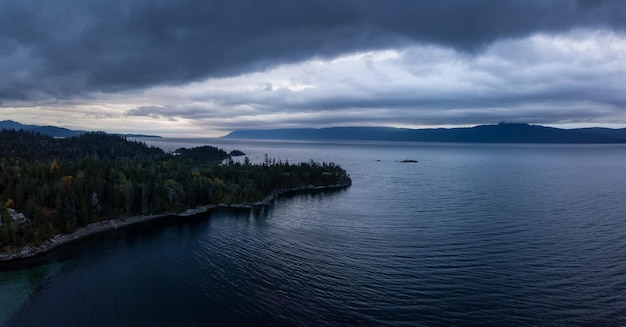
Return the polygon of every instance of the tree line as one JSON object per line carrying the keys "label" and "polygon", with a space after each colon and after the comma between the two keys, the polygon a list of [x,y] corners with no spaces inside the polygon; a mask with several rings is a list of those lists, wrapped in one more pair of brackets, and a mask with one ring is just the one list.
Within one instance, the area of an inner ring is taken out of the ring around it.
{"label": "tree line", "polygon": [[[317,186],[349,182],[349,176],[341,167],[332,163],[311,162],[291,164],[266,157],[263,163],[253,164],[246,158],[243,163],[234,162],[226,152],[213,146],[205,146],[189,149],[181,148],[172,153],[120,136],[98,132],[86,133],[77,137],[60,139],[23,131],[2,130],[0,137],[0,246],[21,246],[27,244],[38,244],[59,233],[69,233],[85,225],[106,219],[183,210],[201,205],[223,203],[228,204],[257,202],[277,189],[311,185]],[[10,211],[24,214],[28,221],[17,222]]]}

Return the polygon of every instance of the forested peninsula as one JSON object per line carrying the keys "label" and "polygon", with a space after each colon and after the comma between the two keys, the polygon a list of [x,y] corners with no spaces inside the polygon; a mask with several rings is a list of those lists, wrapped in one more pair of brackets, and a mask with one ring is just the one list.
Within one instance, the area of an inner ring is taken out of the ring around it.
{"label": "forested peninsula", "polygon": [[0,134],[0,260],[7,260],[40,254],[62,242],[101,230],[159,217],[178,214],[182,215],[205,211],[216,206],[246,206],[265,205],[278,194],[288,191],[347,187],[352,183],[346,171],[334,163],[293,163],[278,161],[267,156],[262,163],[252,163],[246,157],[242,163],[233,161],[227,152],[212,146],[205,146],[187,149],[183,148],[171,153],[122,136],[93,131],[69,138],[55,138],[26,131],[2,130]]}

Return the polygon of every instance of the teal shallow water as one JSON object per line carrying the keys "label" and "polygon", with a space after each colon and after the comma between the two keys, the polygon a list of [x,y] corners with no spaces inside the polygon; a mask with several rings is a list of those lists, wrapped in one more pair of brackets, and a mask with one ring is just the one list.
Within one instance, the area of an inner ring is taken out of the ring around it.
{"label": "teal shallow water", "polygon": [[0,292],[0,322],[5,321],[27,301],[29,297],[36,293],[45,283],[49,277],[53,276],[61,269],[61,264],[56,263],[52,264],[45,264],[39,265],[25,269],[10,271],[5,271],[0,273],[0,288],[3,292]]}

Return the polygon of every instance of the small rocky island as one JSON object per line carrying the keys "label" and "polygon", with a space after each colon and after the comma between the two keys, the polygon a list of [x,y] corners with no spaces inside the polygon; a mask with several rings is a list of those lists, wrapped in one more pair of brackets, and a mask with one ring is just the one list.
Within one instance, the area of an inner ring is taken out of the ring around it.
{"label": "small rocky island", "polygon": [[252,164],[247,158],[242,163],[233,161],[230,154],[213,146],[204,146],[190,149],[180,148],[173,153],[119,136],[100,132],[86,133],[76,137],[61,139],[23,131],[1,130],[0,138],[0,261],[31,257],[45,252],[59,245],[94,233],[169,216],[188,216],[203,213],[217,207],[257,207],[270,204],[278,195],[291,192],[313,191],[351,186],[351,180],[346,171],[334,163],[291,163],[279,161],[266,156],[264,162]]}

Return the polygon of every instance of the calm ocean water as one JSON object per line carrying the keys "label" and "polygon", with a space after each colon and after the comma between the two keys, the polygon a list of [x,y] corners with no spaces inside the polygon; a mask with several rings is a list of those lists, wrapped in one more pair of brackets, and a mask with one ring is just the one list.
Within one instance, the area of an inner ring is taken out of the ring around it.
{"label": "calm ocean water", "polygon": [[[182,140],[150,140],[168,150],[209,143],[228,150],[241,149],[254,161],[262,161],[264,154],[292,162],[314,160],[337,162],[351,173],[354,186],[342,191],[281,197],[274,206],[256,211],[219,210],[208,215],[183,222],[172,220],[119,230],[65,246],[27,266],[0,266],[0,326],[134,326],[275,325],[313,326],[328,325],[398,326],[439,325],[626,325],[626,145],[482,145],[395,143],[331,143]],[[419,163],[400,163],[404,159],[416,159]]]}

